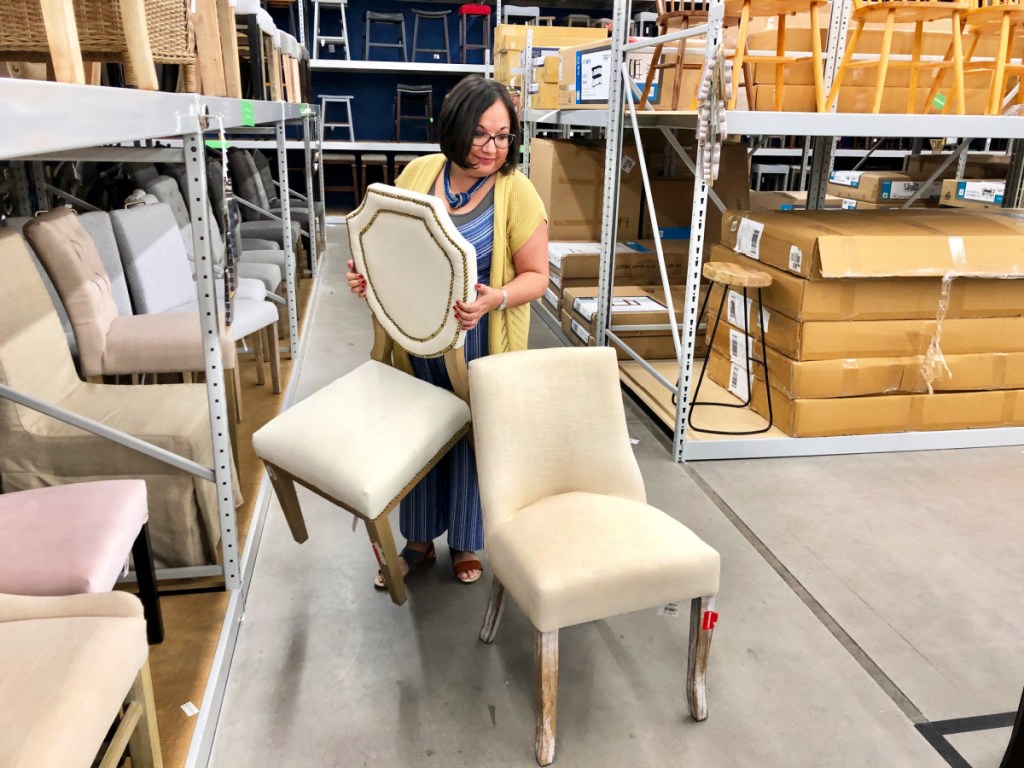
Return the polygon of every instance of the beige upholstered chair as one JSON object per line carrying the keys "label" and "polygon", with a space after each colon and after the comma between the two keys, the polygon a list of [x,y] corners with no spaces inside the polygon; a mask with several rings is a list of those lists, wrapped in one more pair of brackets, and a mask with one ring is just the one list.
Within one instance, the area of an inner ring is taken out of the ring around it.
{"label": "beige upholstered chair", "polygon": [[[470,428],[463,343],[465,335],[453,314],[453,303],[475,299],[476,255],[472,246],[460,235],[438,199],[378,184],[371,186],[359,208],[348,217],[349,238],[357,271],[367,279],[366,299],[373,315],[375,338],[372,359],[281,414],[253,435],[254,450],[264,461],[295,540],[302,542],[308,537],[293,483],[298,483],[364,520],[393,601],[400,606],[407,599],[388,516],[413,486]],[[390,365],[394,343],[416,356],[443,356],[457,395],[398,370]]]}
{"label": "beige upholstered chair", "polygon": [[[212,468],[213,454],[206,388],[201,385],[176,384],[135,387],[85,383],[78,378],[58,317],[21,236],[16,231],[0,229],[0,308],[0,383],[129,434]],[[0,397],[0,488],[4,493],[76,482],[120,478],[143,478],[147,485],[153,555],[158,568],[215,564],[220,537],[215,486],[143,455]]]}
{"label": "beige upholstered chair", "polygon": [[142,605],[135,597],[122,591],[61,597],[31,597],[0,594],[0,699],[0,765],[84,768],[94,765],[112,724],[120,720],[101,766],[121,765],[120,755],[127,744],[133,768],[159,768],[162,764]]}
{"label": "beige upholstered chair", "polygon": [[559,628],[691,599],[687,690],[691,715],[697,720],[706,719],[705,672],[714,621],[714,599],[719,587],[719,554],[682,524],[647,504],[643,482],[627,433],[615,352],[609,348],[569,348],[509,353],[476,359],[469,366],[475,444],[488,557],[493,573],[492,592],[480,636],[485,643],[493,642],[507,590],[536,628],[537,675],[540,689],[536,736],[537,762],[544,766],[554,761]]}

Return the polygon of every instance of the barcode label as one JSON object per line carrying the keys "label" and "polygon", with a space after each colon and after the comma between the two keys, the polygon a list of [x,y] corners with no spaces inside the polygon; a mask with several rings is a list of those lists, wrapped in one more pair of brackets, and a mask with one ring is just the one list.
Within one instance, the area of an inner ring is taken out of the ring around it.
{"label": "barcode label", "polygon": [[[882,186],[882,199],[895,200],[906,200],[913,196],[922,186],[924,182],[916,181],[885,181]],[[920,199],[936,199],[940,196],[941,188],[941,182],[935,182],[920,195]]]}
{"label": "barcode label", "polygon": [[958,186],[957,197],[961,199],[981,202],[1002,203],[1005,189],[1005,182],[1000,181],[968,182],[962,182]]}
{"label": "barcode label", "polygon": [[802,261],[803,255],[801,249],[794,245],[792,245],[790,249],[789,262],[789,268],[791,271],[799,273],[802,269]]}
{"label": "barcode label", "polygon": [[837,185],[858,188],[861,175],[864,172],[858,171],[834,171],[830,173],[829,180]]}
{"label": "barcode label", "polygon": [[629,174],[637,164],[635,160],[628,156],[623,155],[621,165],[621,171],[625,174]]}
{"label": "barcode label", "polygon": [[752,258],[759,260],[759,246],[764,227],[764,224],[743,217],[740,223],[737,234],[737,239],[736,250]]}
{"label": "barcode label", "polygon": [[556,293],[550,289],[545,290],[544,298],[548,301],[549,304],[557,309],[558,308],[559,300]]}
{"label": "barcode label", "polygon": [[844,198],[841,205],[843,210],[851,210],[857,208],[857,201],[849,199]]}
{"label": "barcode label", "polygon": [[746,370],[742,367],[734,363],[731,367],[728,390],[741,400],[747,400],[749,395],[749,379]]}
{"label": "barcode label", "polygon": [[562,279],[560,275],[553,273],[549,271],[549,281],[555,286],[560,289],[562,286]]}
{"label": "barcode label", "polygon": [[730,359],[736,364],[741,364],[745,370],[747,357],[753,357],[753,338],[733,329],[730,329]]}
{"label": "barcode label", "polygon": [[745,318],[749,318],[752,299],[747,299],[745,307],[743,296],[739,293],[733,290],[729,290],[727,300],[727,321],[732,325],[739,327],[744,327],[745,323]]}
{"label": "barcode label", "polygon": [[571,326],[572,332],[583,342],[584,346],[589,344],[590,334],[588,329],[583,326],[577,321],[574,318],[571,322]]}

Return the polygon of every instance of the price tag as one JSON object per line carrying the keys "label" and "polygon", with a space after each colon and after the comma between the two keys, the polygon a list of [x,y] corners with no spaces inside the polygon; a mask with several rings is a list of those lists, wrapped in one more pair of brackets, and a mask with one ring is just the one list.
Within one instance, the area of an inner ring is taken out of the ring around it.
{"label": "price tag", "polygon": [[241,117],[243,126],[255,126],[254,105],[252,101],[248,100],[241,100]]}

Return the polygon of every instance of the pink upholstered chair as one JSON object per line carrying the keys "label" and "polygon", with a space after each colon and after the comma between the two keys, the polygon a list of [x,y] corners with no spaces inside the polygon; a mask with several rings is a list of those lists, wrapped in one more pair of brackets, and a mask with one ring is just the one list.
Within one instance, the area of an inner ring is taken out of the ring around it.
{"label": "pink upholstered chair", "polygon": [[13,595],[59,596],[112,590],[127,561],[129,553],[133,554],[140,596],[145,610],[149,642],[156,643],[163,641],[163,629],[147,522],[149,514],[145,481],[125,479],[69,484],[33,490],[0,494],[0,592]]}
{"label": "pink upholstered chair", "polygon": [[[0,229],[0,350],[0,383],[39,399],[135,436],[207,467],[214,465],[206,386],[177,384],[146,386],[120,386],[85,383],[79,379],[55,311],[20,234]],[[220,532],[215,486],[153,459],[0,397],[0,489],[5,493],[76,482],[120,478],[144,478],[147,486],[150,529],[154,559],[158,567],[200,566],[217,562]]]}
{"label": "pink upholstered chair", "polygon": [[122,764],[120,752],[127,746],[133,768],[163,768],[142,607],[133,595],[115,592],[57,597],[31,597],[0,594],[0,736],[0,765],[55,768],[87,768],[95,764],[114,723],[118,725],[103,756],[102,767]]}

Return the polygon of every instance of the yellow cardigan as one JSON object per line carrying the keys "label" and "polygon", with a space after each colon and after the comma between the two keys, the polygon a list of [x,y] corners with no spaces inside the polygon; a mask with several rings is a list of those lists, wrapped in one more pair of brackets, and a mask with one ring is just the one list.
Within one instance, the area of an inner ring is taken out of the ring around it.
{"label": "yellow cardigan", "polygon": [[[512,257],[528,240],[547,217],[542,201],[526,175],[517,170],[510,174],[498,174],[495,186],[493,252],[489,286],[499,288],[514,279],[515,273]],[[530,318],[529,304],[489,313],[488,353],[492,354],[500,352],[526,350]],[[417,158],[406,167],[395,182],[397,187],[426,194],[432,194],[434,183],[442,171],[446,157],[439,153]],[[395,362],[398,367],[411,370],[403,350],[396,349]]]}

